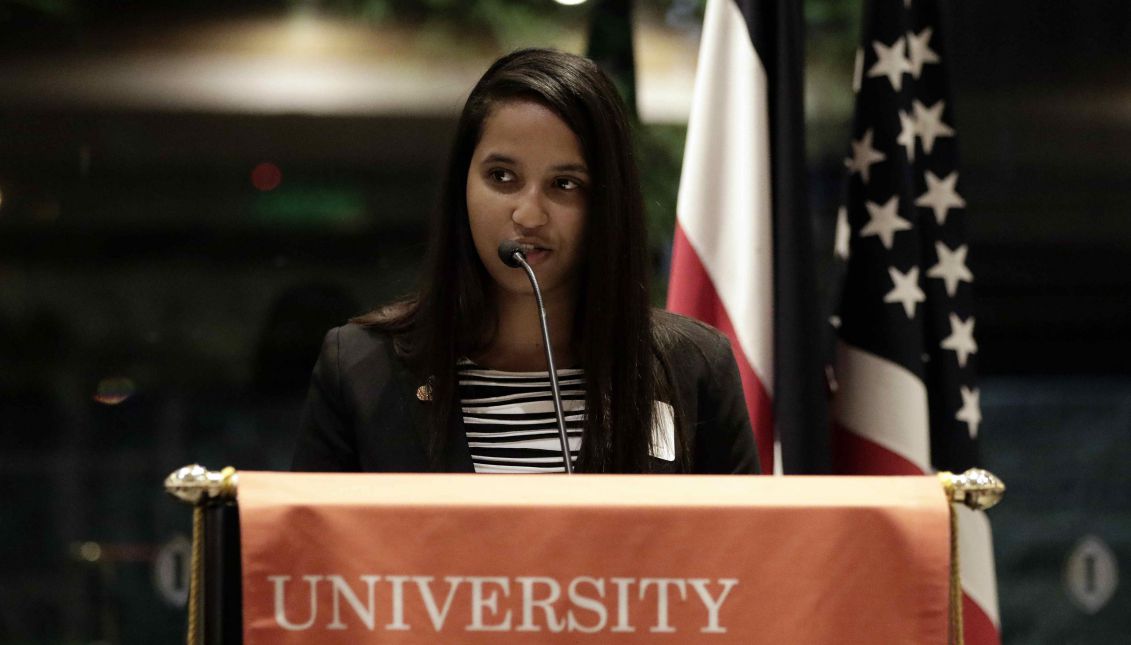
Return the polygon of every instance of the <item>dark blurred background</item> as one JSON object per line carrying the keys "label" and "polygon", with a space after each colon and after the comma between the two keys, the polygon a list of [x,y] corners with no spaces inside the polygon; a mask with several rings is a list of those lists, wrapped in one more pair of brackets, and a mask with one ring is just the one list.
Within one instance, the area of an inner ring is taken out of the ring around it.
{"label": "dark blurred background", "polygon": [[[592,3],[565,7],[549,0],[146,0],[0,0],[0,496],[0,643],[171,643],[183,640],[189,509],[163,495],[162,477],[185,463],[256,469],[286,468],[311,365],[326,329],[412,287],[457,111],[471,85],[491,59],[520,45],[541,45],[584,53]],[[1131,559],[1131,156],[1131,6],[1125,0],[947,2],[947,46],[961,152],[959,189],[968,205],[972,269],[976,277],[985,464],[1011,486],[1004,504],[992,512],[1005,643],[1114,643],[1131,634],[1131,593],[1118,577]],[[638,0],[635,4],[636,86],[659,298],[663,284],[703,4],[701,0]],[[807,27],[806,107],[811,205],[824,267],[831,267],[833,227],[852,110],[851,78],[862,0],[805,0]]]}

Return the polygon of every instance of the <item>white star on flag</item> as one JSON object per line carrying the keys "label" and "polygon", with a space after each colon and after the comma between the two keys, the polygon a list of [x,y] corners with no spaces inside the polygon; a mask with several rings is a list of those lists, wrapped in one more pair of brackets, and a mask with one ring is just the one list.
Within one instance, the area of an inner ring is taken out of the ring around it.
{"label": "white star on flag", "polygon": [[955,132],[950,126],[942,122],[942,114],[945,108],[945,101],[941,100],[929,108],[916,99],[912,105],[917,128],[917,133],[922,140],[924,149],[927,154],[931,153],[936,139],[940,137],[953,137]]}
{"label": "white star on flag", "polygon": [[911,223],[898,215],[898,197],[894,196],[881,206],[881,205],[868,201],[865,205],[871,220],[860,230],[860,237],[866,237],[872,235],[878,235],[885,248],[891,250],[894,236],[897,231],[908,230],[912,228]]}
{"label": "white star on flag", "polygon": [[926,298],[925,293],[918,287],[919,273],[919,267],[913,267],[905,274],[890,266],[888,270],[895,287],[884,297],[884,303],[900,303],[909,319],[914,319],[917,303],[924,302]]}
{"label": "white star on flag", "polygon": [[874,41],[872,45],[877,57],[877,62],[868,70],[867,77],[872,78],[886,76],[891,84],[895,91],[900,91],[902,86],[902,74],[911,71],[911,65],[906,56],[906,42],[905,38],[899,38],[890,46],[886,46],[878,41]]}
{"label": "white star on flag", "polygon": [[914,117],[904,111],[900,110],[898,114],[901,126],[901,130],[896,140],[896,142],[905,148],[909,161],[914,161],[915,151],[915,143],[918,129]]}
{"label": "white star on flag", "polygon": [[886,155],[873,148],[873,139],[874,133],[873,129],[868,129],[860,140],[852,142],[853,155],[851,159],[846,159],[846,167],[853,173],[859,172],[865,185],[869,182],[869,167],[886,159]]}
{"label": "white star on flag", "polygon": [[955,416],[957,420],[967,423],[969,434],[971,439],[975,439],[978,434],[978,427],[982,419],[980,408],[980,390],[976,388],[972,389],[965,386],[960,386],[960,391],[963,402],[962,406]]}
{"label": "white star on flag", "polygon": [[929,48],[929,42],[934,29],[927,27],[916,35],[911,32],[907,32],[907,41],[909,45],[909,56],[912,76],[917,80],[922,72],[923,65],[929,63],[938,63],[940,60],[937,53]]}
{"label": "white star on flag", "polygon": [[948,296],[954,297],[960,281],[973,282],[973,276],[965,263],[969,247],[963,244],[953,251],[941,242],[936,241],[935,246],[938,259],[938,263],[928,269],[927,276],[931,278],[938,278],[943,279]]}
{"label": "white star on flag", "polygon": [[952,334],[941,341],[940,346],[944,349],[955,351],[960,367],[965,367],[969,355],[977,353],[978,348],[973,336],[975,321],[973,315],[966,321],[961,320],[956,314],[952,313],[948,315]]}
{"label": "white star on flag", "polygon": [[915,206],[929,207],[933,210],[936,220],[940,226],[945,224],[948,210],[952,208],[965,207],[965,202],[956,191],[956,184],[958,177],[958,171],[953,172],[944,179],[940,179],[931,172],[926,170],[925,179],[927,186],[927,191],[918,197],[915,202]]}
{"label": "white star on flag", "polygon": [[835,236],[835,255],[842,260],[848,260],[850,252],[850,239],[851,231],[847,216],[847,211],[846,207],[842,206],[838,209]]}

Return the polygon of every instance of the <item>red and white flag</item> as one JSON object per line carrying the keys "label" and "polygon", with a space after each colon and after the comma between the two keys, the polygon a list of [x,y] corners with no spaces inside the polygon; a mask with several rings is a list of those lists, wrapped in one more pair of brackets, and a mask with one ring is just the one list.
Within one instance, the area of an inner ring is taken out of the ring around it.
{"label": "red and white flag", "polygon": [[804,194],[801,3],[791,0],[709,0],[706,6],[695,88],[682,167],[667,308],[714,325],[730,338],[743,383],[746,400],[764,472],[821,472],[820,461],[827,461],[825,401],[821,367],[818,306],[815,293],[809,220]]}

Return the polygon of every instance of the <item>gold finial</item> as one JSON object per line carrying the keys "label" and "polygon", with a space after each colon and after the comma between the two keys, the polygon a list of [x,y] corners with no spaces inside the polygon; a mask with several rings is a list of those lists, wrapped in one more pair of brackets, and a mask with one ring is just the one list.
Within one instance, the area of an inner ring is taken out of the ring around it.
{"label": "gold finial", "polygon": [[951,503],[961,503],[974,510],[986,510],[996,505],[1001,499],[1006,489],[1004,483],[992,473],[982,469],[972,468],[961,474],[956,474],[944,471],[937,474]]}
{"label": "gold finial", "polygon": [[237,494],[238,474],[234,468],[229,466],[218,472],[208,470],[197,464],[181,467],[169,475],[165,481],[165,488],[168,493],[190,504],[198,504],[209,499],[235,500]]}

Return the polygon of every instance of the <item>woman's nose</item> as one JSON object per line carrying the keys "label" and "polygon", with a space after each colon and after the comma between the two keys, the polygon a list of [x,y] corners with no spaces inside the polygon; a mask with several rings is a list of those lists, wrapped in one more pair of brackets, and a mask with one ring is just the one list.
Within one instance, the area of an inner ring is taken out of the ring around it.
{"label": "woman's nose", "polygon": [[544,202],[544,197],[538,187],[532,187],[517,195],[518,199],[512,212],[512,221],[523,229],[536,228],[547,223],[549,218]]}

